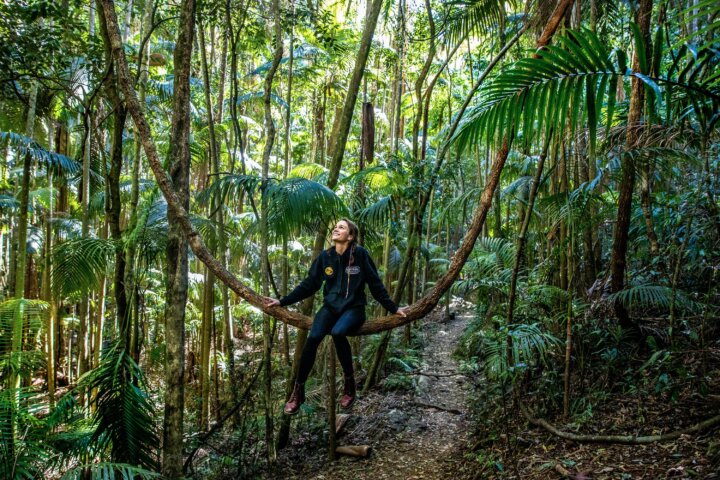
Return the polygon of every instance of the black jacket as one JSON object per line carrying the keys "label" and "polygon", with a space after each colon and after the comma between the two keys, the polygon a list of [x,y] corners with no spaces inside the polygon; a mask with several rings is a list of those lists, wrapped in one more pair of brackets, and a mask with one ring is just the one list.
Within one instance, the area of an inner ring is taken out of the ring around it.
{"label": "black jacket", "polygon": [[374,298],[387,310],[391,313],[396,313],[398,309],[397,305],[392,301],[379,276],[376,267],[367,251],[363,247],[356,245],[354,253],[354,260],[352,265],[348,266],[350,258],[351,249],[349,248],[341,255],[336,254],[335,247],[323,251],[313,262],[306,278],[291,292],[280,300],[280,305],[285,306],[293,304],[313,295],[323,285],[324,304],[334,312],[339,314],[349,308],[366,305],[365,285],[367,283]]}

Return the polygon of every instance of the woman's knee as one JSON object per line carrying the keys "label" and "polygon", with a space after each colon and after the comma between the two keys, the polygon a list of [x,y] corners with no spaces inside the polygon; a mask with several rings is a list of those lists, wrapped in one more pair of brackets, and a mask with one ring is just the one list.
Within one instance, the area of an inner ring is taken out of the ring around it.
{"label": "woman's knee", "polygon": [[330,334],[333,338],[333,340],[338,340],[345,339],[349,333],[349,329],[344,325],[342,325],[338,324],[333,327],[330,333]]}
{"label": "woman's knee", "polygon": [[323,339],[325,335],[323,334],[313,333],[311,332],[308,336],[306,340],[306,347],[310,346],[312,348],[316,348],[319,346]]}

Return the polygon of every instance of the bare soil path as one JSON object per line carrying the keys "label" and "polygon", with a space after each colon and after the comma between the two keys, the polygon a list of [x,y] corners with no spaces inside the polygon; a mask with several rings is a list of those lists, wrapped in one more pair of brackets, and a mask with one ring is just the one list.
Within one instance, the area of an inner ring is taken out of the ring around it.
{"label": "bare soil path", "polygon": [[423,337],[420,367],[409,373],[415,388],[407,392],[374,391],[358,399],[351,412],[351,416],[339,434],[338,445],[369,445],[372,449],[369,458],[341,457],[333,463],[328,462],[326,444],[319,436],[304,435],[294,427],[295,436],[290,446],[279,453],[277,466],[266,478],[379,480],[388,479],[449,479],[460,480],[471,477],[469,463],[462,458],[470,436],[467,404],[470,387],[469,381],[461,374],[452,353],[471,314],[460,314],[450,320],[439,307],[421,323],[419,333]]}

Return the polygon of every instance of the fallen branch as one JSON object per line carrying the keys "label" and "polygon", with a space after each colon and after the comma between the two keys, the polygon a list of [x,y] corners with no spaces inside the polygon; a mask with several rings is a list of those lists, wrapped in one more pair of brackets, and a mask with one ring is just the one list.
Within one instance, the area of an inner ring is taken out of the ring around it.
{"label": "fallen branch", "polygon": [[664,434],[658,435],[639,436],[631,435],[585,435],[566,432],[559,429],[543,419],[538,419],[532,416],[523,402],[518,399],[518,403],[523,416],[532,424],[543,428],[557,436],[568,440],[587,443],[612,443],[633,445],[646,444],[673,440],[678,438],[683,435],[695,434],[720,424],[720,415],[717,415],[707,420],[687,428]]}
{"label": "fallen branch", "polygon": [[369,455],[371,447],[366,445],[359,445],[355,446],[340,446],[335,449],[335,453],[341,454],[358,457],[366,457]]}
{"label": "fallen branch", "polygon": [[457,415],[461,415],[464,413],[463,412],[457,409],[452,408],[448,408],[433,404],[416,401],[412,402],[416,405],[427,408],[431,408],[443,411]]}

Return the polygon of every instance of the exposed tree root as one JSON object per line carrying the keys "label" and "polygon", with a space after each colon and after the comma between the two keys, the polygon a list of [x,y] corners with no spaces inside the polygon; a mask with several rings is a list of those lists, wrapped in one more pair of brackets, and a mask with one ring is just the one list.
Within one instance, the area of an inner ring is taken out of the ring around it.
{"label": "exposed tree root", "polygon": [[638,436],[630,435],[585,435],[566,432],[559,429],[545,420],[533,417],[524,404],[518,398],[518,404],[523,415],[531,424],[541,427],[559,437],[573,441],[587,443],[611,443],[633,445],[648,444],[656,442],[670,441],[678,438],[683,435],[687,435],[697,433],[720,424],[720,414],[687,428],[659,435]]}

